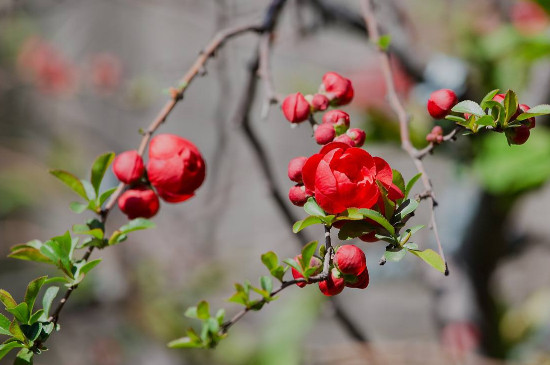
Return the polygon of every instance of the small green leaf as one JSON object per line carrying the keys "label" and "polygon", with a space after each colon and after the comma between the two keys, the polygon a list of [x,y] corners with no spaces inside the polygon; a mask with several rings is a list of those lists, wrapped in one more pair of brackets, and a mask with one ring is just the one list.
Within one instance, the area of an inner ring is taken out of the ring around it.
{"label": "small green leaf", "polygon": [[386,51],[389,47],[391,42],[391,35],[387,34],[383,34],[385,35],[380,36],[378,40],[377,44],[382,51]]}
{"label": "small green leaf", "polygon": [[261,260],[270,272],[271,271],[276,268],[279,264],[279,261],[277,255],[273,251],[269,251],[261,256]]}
{"label": "small green leaf", "polygon": [[456,122],[462,124],[463,124],[467,121],[466,120],[465,118],[453,115],[447,115],[445,118],[445,119]]}
{"label": "small green leaf", "polygon": [[95,207],[96,192],[93,186],[89,181],[82,179],[80,181],[83,186],[87,196],[87,200],[89,200],[91,205],[92,205],[91,208]]}
{"label": "small green leaf", "polygon": [[196,319],[198,319],[197,308],[198,307],[190,307],[185,311],[184,316],[185,316],[189,318]]}
{"label": "small green leaf", "polygon": [[398,211],[396,212],[396,216],[398,220],[398,221],[402,221],[408,215],[414,212],[417,208],[419,204],[418,200],[412,199],[407,199],[400,205]]}
{"label": "small green leaf", "polygon": [[79,214],[83,212],[89,207],[89,203],[84,203],[73,201],[75,202],[71,202],[69,206],[72,212]]}
{"label": "small green leaf", "polygon": [[89,200],[84,187],[79,179],[75,176],[68,172],[61,170],[54,170],[50,170],[51,174],[56,177],[69,187],[80,196],[85,199]]}
{"label": "small green leaf", "polygon": [[495,89],[486,94],[482,100],[480,104],[480,106],[484,109],[489,108],[491,107],[487,105],[487,102],[492,101],[492,100],[494,97],[499,91],[499,89]]}
{"label": "small green leaf", "polygon": [[395,229],[390,223],[387,219],[378,212],[370,209],[360,209],[359,212],[363,214],[366,218],[373,220],[378,223],[383,227],[393,236],[395,235]]}
{"label": "small green leaf", "polygon": [[22,260],[39,262],[51,264],[54,264],[50,259],[41,253],[38,249],[31,247],[26,247],[24,248],[20,248],[11,252],[8,257]]}
{"label": "small green leaf", "polygon": [[480,125],[481,126],[496,126],[496,123],[491,115],[487,115],[477,119],[476,124]]}
{"label": "small green leaf", "polygon": [[37,297],[40,290],[47,278],[47,276],[42,276],[30,282],[27,287],[24,299],[25,302],[28,306],[28,310],[31,314],[32,313],[34,305],[36,298]]}
{"label": "small green leaf", "polygon": [[404,194],[404,199],[408,199],[407,198],[415,184],[420,178],[422,175],[422,173],[418,173],[407,183],[406,188]]}
{"label": "small green leaf", "polygon": [[91,182],[97,196],[99,192],[99,188],[102,180],[106,171],[116,155],[112,152],[108,152],[110,153],[103,154],[97,157],[92,166],[91,173]]}
{"label": "small green leaf", "polygon": [[312,241],[307,244],[302,248],[301,257],[301,266],[303,267],[303,271],[310,267],[310,261],[317,249],[318,243],[317,241]]}
{"label": "small green leaf", "polygon": [[17,306],[17,303],[13,298],[10,293],[2,289],[0,289],[0,300],[4,305],[6,309],[8,308],[12,308]]}
{"label": "small green leaf", "polygon": [[550,105],[546,104],[542,104],[529,109],[528,111],[521,114],[516,118],[518,121],[522,121],[537,116],[550,114]]}
{"label": "small green leaf", "polygon": [[10,351],[16,348],[20,348],[24,347],[24,345],[18,342],[10,342],[8,343],[0,344],[0,359],[4,358]]}
{"label": "small green leaf", "polygon": [[9,330],[11,334],[12,334],[14,338],[24,343],[26,342],[26,338],[20,328],[15,319],[11,322]]}
{"label": "small green leaf", "polygon": [[30,349],[24,348],[18,352],[18,353],[13,365],[33,365],[33,358],[34,354]]}
{"label": "small green leaf", "polygon": [[202,342],[190,339],[189,337],[183,337],[172,341],[168,343],[168,347],[171,348],[177,349],[186,348],[202,348],[203,346]]}
{"label": "small green leaf", "polygon": [[105,191],[100,195],[98,204],[100,208],[101,207],[102,207],[106,200],[110,198],[110,197],[117,189],[117,187],[113,187]]}
{"label": "small green leaf", "polygon": [[42,324],[38,322],[37,322],[30,325],[21,325],[20,327],[26,338],[32,341],[36,340],[40,333],[42,329]]}
{"label": "small green leaf", "polygon": [[421,229],[424,228],[424,225],[419,225],[406,229],[405,233],[402,234],[400,238],[400,240],[404,238],[404,237],[410,233],[410,235],[412,235]]}
{"label": "small green leaf", "polygon": [[343,240],[353,239],[361,236],[377,229],[374,226],[363,220],[360,221],[347,221],[340,229],[338,233],[338,239]]}
{"label": "small green leaf", "polygon": [[43,309],[39,309],[39,310],[32,314],[29,320],[29,324],[30,322],[31,324],[39,321],[43,318],[44,314],[44,310]]}
{"label": "small green leaf", "polygon": [[285,259],[283,262],[292,267],[300,273],[303,274],[303,270],[300,264],[298,263],[293,259]]}
{"label": "small green leaf", "polygon": [[102,261],[102,259],[96,259],[85,263],[80,269],[79,271],[80,275],[86,275]]}
{"label": "small green leaf", "polygon": [[197,315],[199,319],[205,320],[209,318],[210,316],[209,304],[205,301],[202,301],[198,303],[197,308]]}
{"label": "small green leaf", "polygon": [[222,325],[224,321],[225,315],[225,310],[223,309],[219,309],[216,314],[216,318],[219,324]]}
{"label": "small green leaf", "polygon": [[465,100],[461,102],[460,102],[453,107],[452,110],[454,112],[461,113],[465,113],[478,116],[481,117],[485,115],[485,113],[481,107],[480,105],[473,101],[469,100]]}
{"label": "small green leaf", "polygon": [[406,250],[404,249],[398,249],[400,250],[391,251],[389,250],[385,252],[384,256],[388,262],[389,261],[397,262],[399,261],[405,256],[406,252]]}
{"label": "small green leaf", "polygon": [[443,259],[434,250],[429,249],[422,251],[408,249],[410,250],[408,251],[417,256],[436,269],[442,273],[445,273],[445,263]]}
{"label": "small green leaf", "polygon": [[517,97],[514,91],[512,90],[508,90],[504,99],[503,103],[506,113],[506,117],[505,122],[509,122],[512,118],[517,112],[518,106],[518,102]]}
{"label": "small green leaf", "polygon": [[9,319],[0,313],[0,335],[10,335],[11,337],[11,333],[9,332],[9,328],[11,323]]}
{"label": "small green leaf", "polygon": [[303,220],[297,221],[293,226],[293,233],[297,233],[309,226],[317,224],[322,224],[323,220],[320,218],[316,216],[309,216]]}
{"label": "small green leaf", "polygon": [[271,293],[271,292],[273,288],[273,283],[270,277],[266,276],[261,276],[260,279],[261,288],[267,292],[267,293]]}
{"label": "small green leaf", "polygon": [[310,215],[315,216],[326,216],[326,214],[323,210],[317,203],[313,197],[309,197],[307,201],[304,206],[304,210]]}
{"label": "small green leaf", "polygon": [[152,228],[156,226],[153,222],[147,219],[143,218],[137,218],[132,220],[127,224],[119,228],[119,231],[123,234],[127,234],[134,231],[147,229]]}
{"label": "small green leaf", "polygon": [[28,304],[24,302],[23,302],[12,308],[6,308],[6,310],[10,313],[14,315],[15,319],[21,323],[25,324],[28,323],[28,322],[30,315]]}
{"label": "small green leaf", "polygon": [[53,301],[57,295],[59,290],[59,287],[52,286],[47,289],[43,297],[42,302],[44,313],[45,318],[49,318],[49,312]]}
{"label": "small green leaf", "polygon": [[408,242],[402,246],[405,248],[411,250],[418,250],[418,245],[414,243],[410,242]]}
{"label": "small green leaf", "polygon": [[398,187],[400,191],[404,193],[405,191],[405,182],[403,177],[401,173],[397,170],[393,169],[392,172],[392,182]]}

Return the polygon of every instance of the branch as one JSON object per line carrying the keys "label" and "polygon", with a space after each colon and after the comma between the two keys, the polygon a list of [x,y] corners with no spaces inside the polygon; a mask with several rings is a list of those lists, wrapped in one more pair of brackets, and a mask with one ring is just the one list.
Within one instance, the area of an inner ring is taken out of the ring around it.
{"label": "branch", "polygon": [[[444,254],[441,243],[435,218],[435,208],[437,204],[432,184],[423,164],[421,158],[423,155],[419,156],[419,151],[412,145],[410,137],[409,126],[410,119],[399,98],[396,91],[389,57],[388,53],[377,47],[378,56],[387,88],[387,96],[389,104],[398,117],[399,123],[402,149],[406,151],[421,174],[421,179],[428,197],[431,201],[431,225],[440,255],[444,261],[446,266],[445,275],[449,274],[448,266]],[[376,19],[374,15],[372,0],[362,0],[361,6],[365,24],[368,30],[369,38],[372,43],[377,45],[380,37]]]}
{"label": "branch", "polygon": [[[440,144],[435,144],[431,141],[430,144],[424,148],[420,150],[417,150],[415,154],[415,158],[419,159],[423,159],[427,154],[429,154],[433,153],[433,150]],[[458,126],[449,133],[443,136],[443,142],[453,141],[457,139],[457,134],[465,128],[462,128],[464,127]]]}

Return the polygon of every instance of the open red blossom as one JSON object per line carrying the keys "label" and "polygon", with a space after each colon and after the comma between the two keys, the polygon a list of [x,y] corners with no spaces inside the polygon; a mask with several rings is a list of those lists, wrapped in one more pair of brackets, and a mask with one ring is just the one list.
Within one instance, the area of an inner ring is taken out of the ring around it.
{"label": "open red blossom", "polygon": [[142,176],[145,170],[143,160],[141,156],[134,150],[130,150],[132,151],[127,151],[120,154],[114,159],[113,164],[113,171],[117,178],[122,182],[126,184],[137,182]]}
{"label": "open red blossom", "polygon": [[392,173],[390,168],[379,162],[380,168],[377,172],[377,162],[369,153],[361,149],[337,142],[332,142],[323,147],[319,153],[312,156],[307,160],[302,170],[302,175],[306,190],[312,194],[321,208],[331,214],[341,213],[348,208],[354,207],[359,208],[370,208],[376,204],[380,193],[376,182],[377,178],[385,186],[391,187]]}
{"label": "open red blossom", "polygon": [[161,134],[154,137],[151,141],[149,147],[149,160],[147,166],[148,176],[151,183],[157,190],[161,198],[166,201],[172,203],[184,201],[193,196],[196,189],[200,187],[204,180],[206,167],[201,154],[197,147],[189,141],[176,135],[168,134]]}
{"label": "open red blossom", "polygon": [[288,95],[284,100],[282,104],[282,110],[285,117],[290,123],[300,123],[307,120],[310,114],[310,105],[302,93],[298,92],[297,93]]}
{"label": "open red blossom", "polygon": [[345,105],[351,102],[354,96],[354,90],[352,84],[350,80],[334,72],[327,72],[323,77],[322,81],[324,90],[327,96],[331,101],[335,105]]}
{"label": "open red blossom", "polygon": [[153,190],[145,186],[140,186],[126,191],[118,198],[118,205],[121,211],[130,219],[134,219],[139,217],[146,218],[151,218],[159,211],[159,199]]}

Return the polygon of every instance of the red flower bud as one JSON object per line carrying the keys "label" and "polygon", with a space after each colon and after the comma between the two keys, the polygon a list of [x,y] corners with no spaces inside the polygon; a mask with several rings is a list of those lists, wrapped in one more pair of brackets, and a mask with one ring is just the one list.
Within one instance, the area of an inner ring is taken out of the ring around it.
{"label": "red flower bud", "polygon": [[193,195],[195,190],[200,187],[204,180],[206,171],[205,163],[200,152],[194,144],[187,140],[176,135],[168,134],[161,134],[154,137],[151,141],[149,147],[149,160],[147,166],[148,177],[153,186],[157,189],[161,198],[168,202],[180,202],[186,200]]}
{"label": "red flower bud", "polygon": [[353,129],[348,130],[347,135],[352,139],[354,144],[353,147],[359,147],[363,146],[364,142],[365,142],[366,136],[365,132],[362,130],[357,128],[353,128]]}
{"label": "red flower bud", "polygon": [[345,286],[345,282],[344,278],[338,278],[338,272],[336,269],[332,269],[327,280],[318,283],[320,291],[326,296],[333,296],[338,294],[342,292]]}
{"label": "red flower bud", "polygon": [[325,95],[321,94],[315,94],[312,99],[311,102],[311,108],[313,112],[320,111],[324,111],[328,108],[329,104],[329,100]]}
{"label": "red flower bud", "polygon": [[501,93],[502,94],[496,94],[493,98],[493,99],[491,100],[496,101],[500,103],[504,103],[503,102],[505,98],[505,94]]}
{"label": "red flower bud", "polygon": [[339,126],[345,126],[346,128],[350,126],[350,118],[349,114],[341,110],[337,109],[326,112],[323,116],[322,121],[325,124],[329,124]]}
{"label": "red flower bud", "polygon": [[299,123],[307,120],[310,114],[310,106],[305,98],[302,93],[298,92],[298,93],[288,95],[284,100],[282,104],[282,110],[285,117],[289,122],[294,123]]}
{"label": "red flower bud", "polygon": [[368,269],[366,266],[362,273],[360,273],[357,277],[357,281],[353,283],[346,283],[345,285],[348,287],[352,288],[365,289],[369,284],[370,279],[369,276]]}
{"label": "red flower bud", "polygon": [[294,205],[302,207],[306,203],[309,196],[307,195],[305,191],[305,187],[302,185],[296,185],[292,187],[291,187],[289,191],[289,199]]}
{"label": "red flower bud", "polygon": [[[310,267],[317,267],[317,268],[316,272],[312,275],[316,275],[319,274],[322,270],[322,261],[318,258],[313,256],[310,260]],[[291,268],[293,278],[295,279],[299,279],[303,278],[303,275],[295,269]],[[295,284],[301,288],[305,287],[305,286],[310,283],[302,282],[300,282]],[[300,266],[301,268],[300,261],[302,256],[301,255],[297,255],[294,259]]]}
{"label": "red flower bud", "polygon": [[307,160],[307,157],[297,157],[290,160],[290,161],[288,165],[288,176],[290,180],[298,183],[302,183],[302,170],[303,166]]}
{"label": "red flower bud", "polygon": [[528,139],[530,135],[530,133],[529,126],[525,125],[521,125],[523,126],[511,128],[507,128],[505,132],[507,139],[509,144],[516,145],[521,145],[525,143]]}
{"label": "red flower bud", "polygon": [[139,218],[137,217],[149,218],[153,217],[158,212],[159,206],[159,199],[153,190],[145,186],[130,189],[124,192],[118,199],[118,205],[121,211],[130,219]]}
{"label": "red flower bud", "polygon": [[351,137],[350,137],[346,134],[342,134],[334,139],[334,142],[338,142],[343,143],[351,147],[355,147],[355,143],[352,139]]}
{"label": "red flower bud", "polygon": [[113,171],[116,177],[122,182],[126,184],[130,184],[138,181],[142,177],[145,170],[143,160],[141,156],[134,150],[130,150],[132,151],[127,151],[120,154],[114,159],[113,164]]}
{"label": "red flower bud", "polygon": [[441,89],[436,91],[431,94],[427,104],[427,108],[429,113],[433,118],[437,119],[441,119],[448,115],[453,107],[457,104],[458,100],[457,96],[452,90],[448,89]]}
{"label": "red flower bud", "polygon": [[443,135],[443,130],[441,126],[434,126],[432,129],[431,133],[433,133],[435,135]]}
{"label": "red flower bud", "polygon": [[351,81],[334,72],[327,72],[323,77],[321,90],[325,89],[324,90],[329,100],[335,105],[345,105],[351,102],[354,96],[354,90]]}
{"label": "red flower bud", "polygon": [[344,245],[339,248],[336,252],[334,261],[339,270],[344,274],[358,276],[366,267],[366,258],[364,253],[361,249],[354,245]]}
{"label": "red flower bud", "polygon": [[334,125],[326,124],[322,124],[317,126],[314,132],[314,137],[317,143],[321,145],[324,145],[333,141],[336,135],[336,132],[333,126]]}

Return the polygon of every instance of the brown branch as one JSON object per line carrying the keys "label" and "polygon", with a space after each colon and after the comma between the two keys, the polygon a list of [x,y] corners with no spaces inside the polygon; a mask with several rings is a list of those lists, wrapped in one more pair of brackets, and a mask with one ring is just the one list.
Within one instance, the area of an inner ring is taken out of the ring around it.
{"label": "brown branch", "polygon": [[[427,155],[433,153],[433,151],[436,147],[440,145],[442,143],[436,143],[430,142],[430,144],[424,148],[416,151],[415,156],[418,159],[422,159]],[[459,126],[455,128],[452,131],[447,134],[443,136],[443,142],[454,141],[458,137],[457,134],[464,129],[463,127]]]}
{"label": "brown branch", "polygon": [[[422,174],[421,179],[425,189],[429,195],[431,202],[431,225],[440,255],[445,263],[445,275],[449,274],[448,266],[443,251],[438,231],[434,210],[437,204],[432,184],[423,164],[421,159],[418,155],[419,151],[412,145],[410,137],[409,126],[410,119],[400,100],[396,91],[391,65],[388,53],[377,46],[377,55],[383,74],[387,88],[387,96],[389,104],[398,117],[401,140],[401,146],[409,155],[418,171]],[[369,38],[372,43],[377,45],[380,37],[376,19],[373,10],[372,0],[362,0],[361,5],[364,21],[368,30]]]}

